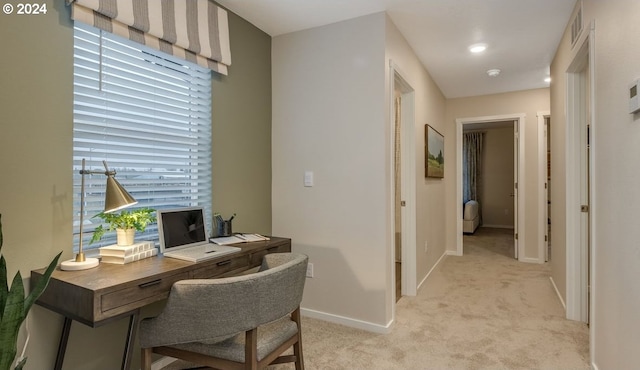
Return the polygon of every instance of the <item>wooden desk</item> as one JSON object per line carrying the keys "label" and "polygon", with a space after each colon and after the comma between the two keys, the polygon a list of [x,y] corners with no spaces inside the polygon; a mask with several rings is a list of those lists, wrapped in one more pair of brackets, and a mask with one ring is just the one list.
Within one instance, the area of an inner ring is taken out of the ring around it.
{"label": "wooden desk", "polygon": [[[271,253],[291,252],[291,239],[272,237],[270,241],[235,244],[243,250],[237,253],[216,258],[198,263],[194,263],[160,256],[149,258],[124,265],[102,263],[96,268],[78,271],[63,271],[58,268],[53,273],[46,290],[35,303],[65,316],[64,324],[54,369],[61,369],[72,322],[74,320],[92,327],[98,327],[124,317],[130,317],[129,327],[122,365],[122,369],[129,369],[140,308],[154,302],[166,299],[174,282],[186,279],[209,278],[217,278],[237,275],[260,265],[264,255]],[[41,278],[45,269],[31,271],[31,288]]]}

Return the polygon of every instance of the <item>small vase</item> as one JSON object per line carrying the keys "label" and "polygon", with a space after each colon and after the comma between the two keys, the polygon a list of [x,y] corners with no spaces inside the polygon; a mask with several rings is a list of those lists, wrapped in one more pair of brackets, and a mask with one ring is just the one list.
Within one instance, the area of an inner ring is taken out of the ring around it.
{"label": "small vase", "polygon": [[135,231],[134,227],[130,229],[116,229],[117,241],[117,245],[120,246],[128,246],[134,244]]}

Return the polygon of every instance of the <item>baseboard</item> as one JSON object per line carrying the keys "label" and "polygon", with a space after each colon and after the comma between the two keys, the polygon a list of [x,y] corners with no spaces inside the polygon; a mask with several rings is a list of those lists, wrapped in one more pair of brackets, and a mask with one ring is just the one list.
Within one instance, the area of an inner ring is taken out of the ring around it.
{"label": "baseboard", "polygon": [[447,250],[446,252],[445,250],[445,255],[456,256],[461,256],[463,255],[454,250],[453,251],[451,250]]}
{"label": "baseboard", "polygon": [[545,262],[540,260],[541,259],[533,258],[524,257],[518,259],[520,262],[537,264],[541,264]]}
{"label": "baseboard", "polygon": [[171,357],[167,357],[165,356],[156,361],[153,362],[151,366],[151,370],[159,370],[175,361],[177,361],[177,359]]}
{"label": "baseboard", "polygon": [[509,229],[514,229],[514,226],[512,225],[495,225],[487,224],[483,224],[479,226],[485,228],[492,228]]}
{"label": "baseboard", "polygon": [[552,277],[549,277],[550,281],[557,295],[557,296],[565,311],[566,313],[566,305],[555,283]]}
{"label": "baseboard", "polygon": [[441,256],[436,262],[434,265],[429,271],[418,285],[417,287],[417,291],[419,291],[421,287],[426,281],[430,275],[434,270],[440,263],[443,259],[445,256],[449,255],[451,251],[445,251]]}
{"label": "baseboard", "polygon": [[599,370],[598,366],[594,363],[592,361],[591,366],[592,370]]}
{"label": "baseboard", "polygon": [[347,317],[327,313],[305,308],[301,308],[301,315],[312,318],[334,323],[350,327],[381,334],[386,334],[390,333],[392,321],[385,326]]}

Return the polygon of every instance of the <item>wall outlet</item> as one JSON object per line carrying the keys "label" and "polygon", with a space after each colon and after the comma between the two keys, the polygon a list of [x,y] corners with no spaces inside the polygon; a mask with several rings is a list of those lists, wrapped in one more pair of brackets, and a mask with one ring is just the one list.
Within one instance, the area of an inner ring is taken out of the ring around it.
{"label": "wall outlet", "polygon": [[307,267],[306,276],[306,277],[311,278],[315,277],[314,276],[314,272],[313,263],[308,263]]}

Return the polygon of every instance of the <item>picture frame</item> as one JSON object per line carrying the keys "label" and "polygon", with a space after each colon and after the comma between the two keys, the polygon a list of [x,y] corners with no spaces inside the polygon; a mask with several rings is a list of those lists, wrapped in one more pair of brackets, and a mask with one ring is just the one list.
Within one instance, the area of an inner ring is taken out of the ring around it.
{"label": "picture frame", "polygon": [[439,178],[444,178],[444,136],[441,134],[434,128],[428,124],[425,124],[425,173],[426,177]]}

